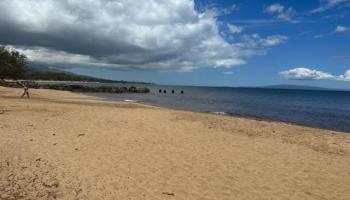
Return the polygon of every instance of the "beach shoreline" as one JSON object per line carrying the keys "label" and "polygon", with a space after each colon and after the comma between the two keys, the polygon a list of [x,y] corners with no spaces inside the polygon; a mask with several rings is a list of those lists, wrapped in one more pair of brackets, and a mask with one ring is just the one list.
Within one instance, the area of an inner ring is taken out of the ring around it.
{"label": "beach shoreline", "polygon": [[218,111],[220,112],[202,111],[197,111],[185,109],[177,108],[171,108],[159,106],[154,104],[142,101],[130,99],[120,100],[105,98],[102,96],[91,95],[90,93],[77,93],[79,94],[94,98],[94,97],[101,98],[99,99],[106,102],[125,103],[132,103],[137,104],[154,107],[155,108],[174,110],[188,112],[216,115],[230,117],[247,119],[259,121],[273,122],[289,124],[289,125],[293,125],[300,126],[308,128],[312,128],[331,131],[337,132],[341,132],[350,134],[350,131],[338,129],[336,128],[327,128],[321,127],[314,125],[312,125],[284,120],[271,117],[264,116],[260,116],[245,114],[232,113],[224,112]]}
{"label": "beach shoreline", "polygon": [[35,199],[195,199],[348,199],[350,195],[348,187],[350,183],[350,135],[345,133],[278,122],[170,109],[136,103],[108,101],[103,99],[64,91],[38,90],[31,90],[32,99],[19,99],[20,89],[6,88],[0,87],[0,130],[0,199],[5,199],[29,197]]}

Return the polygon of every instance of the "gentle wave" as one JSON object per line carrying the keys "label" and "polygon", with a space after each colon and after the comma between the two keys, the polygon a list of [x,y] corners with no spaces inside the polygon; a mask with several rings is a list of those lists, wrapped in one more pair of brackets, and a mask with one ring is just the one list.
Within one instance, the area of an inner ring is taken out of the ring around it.
{"label": "gentle wave", "polygon": [[139,101],[135,100],[125,99],[124,102],[126,102],[135,103]]}
{"label": "gentle wave", "polygon": [[221,115],[227,115],[227,113],[225,112],[211,112],[212,114]]}
{"label": "gentle wave", "polygon": [[[228,116],[233,115],[252,117],[262,119],[277,120],[285,122],[301,124],[315,127],[340,130],[350,132],[350,92],[340,91],[318,91],[296,90],[285,90],[254,88],[228,88],[165,86],[154,85],[148,85],[152,92],[145,94],[95,94],[105,98],[129,102],[140,102],[151,105],[175,109],[196,111]],[[170,93],[164,94],[159,93],[159,89],[170,91],[174,90],[175,94]],[[183,90],[185,94],[180,94],[176,92]]]}

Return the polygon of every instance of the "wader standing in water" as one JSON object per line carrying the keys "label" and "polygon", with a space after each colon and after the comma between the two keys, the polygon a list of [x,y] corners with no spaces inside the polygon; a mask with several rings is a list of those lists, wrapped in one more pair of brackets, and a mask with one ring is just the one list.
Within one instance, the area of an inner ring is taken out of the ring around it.
{"label": "wader standing in water", "polygon": [[20,84],[23,88],[23,93],[21,97],[22,98],[25,96],[27,96],[28,100],[30,98],[29,93],[29,89],[26,83],[24,82],[20,82]]}

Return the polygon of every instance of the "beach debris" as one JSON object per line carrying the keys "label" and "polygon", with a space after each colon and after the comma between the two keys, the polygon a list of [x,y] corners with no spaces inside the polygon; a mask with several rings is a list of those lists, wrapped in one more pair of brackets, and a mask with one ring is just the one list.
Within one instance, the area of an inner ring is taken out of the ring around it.
{"label": "beach debris", "polygon": [[78,137],[86,136],[85,135],[85,134],[79,134]]}
{"label": "beach debris", "polygon": [[7,112],[12,111],[10,110],[4,109],[0,109],[0,114],[5,114]]}
{"label": "beach debris", "polygon": [[77,151],[80,149],[76,148],[74,149]]}
{"label": "beach debris", "polygon": [[42,158],[37,158],[36,161],[38,162],[39,160],[40,162]]}
{"label": "beach debris", "polygon": [[58,144],[56,143],[52,144],[55,146]]}
{"label": "beach debris", "polygon": [[171,196],[175,196],[175,194],[174,193],[164,192],[162,194]]}

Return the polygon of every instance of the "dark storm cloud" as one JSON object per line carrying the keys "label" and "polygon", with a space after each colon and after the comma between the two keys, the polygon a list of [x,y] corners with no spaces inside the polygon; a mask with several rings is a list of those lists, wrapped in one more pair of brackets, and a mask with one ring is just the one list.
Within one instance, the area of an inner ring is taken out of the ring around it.
{"label": "dark storm cloud", "polygon": [[[12,45],[28,55],[29,59],[35,62],[40,62],[70,64],[77,64],[85,66],[116,68],[127,68],[173,70],[182,70],[186,71],[200,67],[230,67],[245,63],[245,59],[253,55],[261,54],[260,50],[268,46],[277,45],[285,41],[286,37],[276,36],[270,36],[266,38],[262,38],[255,33],[254,36],[244,35],[244,41],[247,37],[254,41],[247,45],[241,42],[235,43],[229,43],[221,36],[216,16],[209,12],[200,13],[194,9],[194,1],[184,0],[154,0],[146,1],[108,0],[64,0],[60,1],[48,0],[1,0],[0,5],[0,44]],[[266,45],[268,41],[272,45]],[[254,51],[260,48],[259,52]]]}

